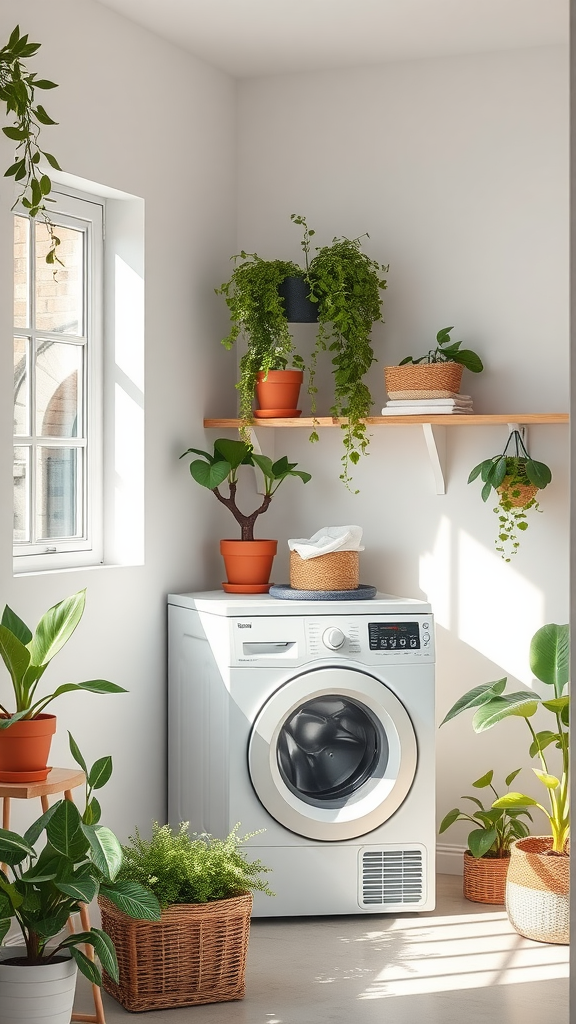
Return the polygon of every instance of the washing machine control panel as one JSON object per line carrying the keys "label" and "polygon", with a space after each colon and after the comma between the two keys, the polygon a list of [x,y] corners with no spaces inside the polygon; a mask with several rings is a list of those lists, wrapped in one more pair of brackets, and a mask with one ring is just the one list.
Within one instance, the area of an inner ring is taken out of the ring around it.
{"label": "washing machine control panel", "polygon": [[375,663],[383,659],[400,662],[433,658],[433,624],[431,615],[414,615],[410,616],[363,616],[331,618],[306,617],[305,625],[308,654],[314,657],[325,657],[329,651],[343,658],[362,655]]}
{"label": "washing machine control panel", "polygon": [[[368,629],[369,649],[389,651],[416,650],[421,648],[420,632],[418,622],[386,622],[378,621],[368,623]],[[422,640],[424,644],[425,638],[423,633]],[[428,632],[428,643],[430,638]]]}

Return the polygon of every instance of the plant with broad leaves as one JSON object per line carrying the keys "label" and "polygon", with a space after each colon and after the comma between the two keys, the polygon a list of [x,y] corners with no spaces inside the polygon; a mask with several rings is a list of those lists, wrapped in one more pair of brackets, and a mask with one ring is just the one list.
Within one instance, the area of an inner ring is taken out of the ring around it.
{"label": "plant with broad leaves", "polygon": [[462,341],[453,342],[450,337],[450,332],[455,328],[451,326],[440,330],[436,336],[437,345],[435,349],[431,349],[421,357],[415,358],[409,355],[401,361],[399,365],[410,363],[417,364],[424,363],[429,364],[447,362],[455,362],[476,373],[483,371],[483,363],[479,356],[471,350],[461,348]]}
{"label": "plant with broad leaves", "polygon": [[54,170],[60,170],[58,162],[52,154],[39,148],[39,138],[42,127],[56,124],[36,98],[36,91],[57,88],[56,84],[48,80],[37,78],[36,74],[28,70],[25,60],[37,52],[41,44],[30,42],[27,34],[21,35],[17,25],[10,36],[7,44],[0,49],[0,100],[4,102],[7,114],[15,114],[14,124],[3,128],[3,132],[8,138],[17,143],[15,160],[5,173],[8,177],[12,176],[21,189],[13,208],[20,202],[32,218],[42,216],[50,237],[50,244],[45,261],[50,264],[63,263],[56,255],[60,240],[57,236],[47,211],[46,203],[53,202],[50,196],[52,185],[50,177],[40,167],[42,157]]}
{"label": "plant with broad leaves", "polygon": [[12,609],[6,604],[0,623],[0,654],[11,677],[17,711],[12,713],[0,703],[0,729],[5,729],[15,722],[36,718],[56,698],[67,692],[82,690],[94,693],[117,693],[126,692],[123,688],[107,680],[95,679],[77,683],[64,683],[49,695],[37,698],[36,691],[39,682],[50,662],[69,640],[81,619],[84,611],[86,589],[54,605],[42,617],[33,633]]}
{"label": "plant with broad leaves", "polygon": [[[496,549],[505,561],[509,562],[512,555],[516,554],[520,543],[516,531],[525,532],[528,528],[527,513],[532,509],[540,511],[539,503],[536,498],[537,491],[543,489],[551,482],[552,475],[548,465],[531,459],[518,430],[512,430],[503,453],[492,457],[477,465],[469,474],[468,484],[480,477],[483,482],[481,494],[482,500],[486,503],[493,489],[499,494],[499,503],[493,510],[498,518],[498,533],[495,541]],[[514,453],[508,450],[514,444]]]}
{"label": "plant with broad leaves", "polygon": [[[289,477],[298,477],[306,484],[311,478],[311,474],[296,469],[297,463],[292,463],[284,456],[274,462],[268,457],[255,453],[248,442],[220,438],[215,441],[213,454],[191,447],[179,457],[183,458],[191,452],[202,457],[190,463],[190,472],[194,480],[202,486],[212,490],[218,500],[228,508],[241,527],[241,539],[245,541],[254,541],[254,526],[257,518],[267,510],[274,495],[283,481]],[[257,466],[263,474],[265,485],[265,492],[261,505],[250,514],[243,514],[236,504],[236,494],[238,481],[238,470],[242,465]],[[218,488],[226,480],[228,484],[228,496],[221,494]]]}
{"label": "plant with broad leaves", "polygon": [[[529,834],[529,828],[520,818],[523,814],[532,820],[530,812],[524,807],[515,807],[507,809],[491,807],[485,808],[480,800],[474,796],[461,796],[474,804],[477,809],[470,814],[457,808],[448,812],[442,821],[439,830],[440,835],[457,821],[467,821],[474,825],[468,836],[468,849],[474,858],[501,858],[508,857],[512,842]],[[471,784],[477,789],[490,788],[497,800],[499,795],[492,783],[494,772],[491,770]],[[507,776],[505,783],[508,788],[522,769],[518,769]]]}
{"label": "plant with broad leaves", "polygon": [[[529,730],[531,738],[529,753],[532,758],[538,756],[541,767],[531,769],[544,786],[549,799],[549,808],[526,794],[512,792],[494,801],[493,808],[510,810],[537,806],[549,820],[553,842],[552,851],[557,854],[564,853],[570,825],[568,784],[569,780],[569,695],[566,691],[569,678],[569,626],[552,624],[542,626],[532,638],[530,648],[530,666],[537,679],[553,688],[555,697],[544,701],[535,691],[527,690],[505,693],[507,678],[473,688],[461,697],[446,714],[441,726],[467,709],[476,709],[472,724],[476,733],[483,732],[507,718],[523,718]],[[545,709],[554,719],[553,728],[536,731],[530,720],[540,708]],[[560,772],[556,775],[550,771],[546,750],[552,746],[560,752]]]}
{"label": "plant with broad leaves", "polygon": [[50,962],[68,948],[80,970],[93,984],[101,985],[101,968],[78,947],[91,945],[101,965],[112,978],[118,980],[118,968],[114,946],[108,935],[96,927],[66,935],[54,941],[65,928],[70,916],[80,911],[100,893],[131,917],[157,921],[161,913],[157,899],[146,887],[132,881],[118,879],[122,864],[122,847],[111,830],[99,824],[100,808],[91,792],[103,786],[113,772],[111,757],[101,758],[89,769],[71,735],[70,746],[73,757],[86,773],[88,799],[83,815],[70,800],[59,800],[31,825],[23,835],[0,828],[0,863],[6,866],[0,872],[0,942],[6,936],[13,920],[20,929],[24,939],[27,963],[31,966]]}

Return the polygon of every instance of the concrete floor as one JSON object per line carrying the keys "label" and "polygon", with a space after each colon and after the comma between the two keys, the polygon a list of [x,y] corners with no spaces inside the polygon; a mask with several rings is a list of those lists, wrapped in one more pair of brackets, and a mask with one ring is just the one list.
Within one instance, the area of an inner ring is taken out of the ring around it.
{"label": "concrete floor", "polygon": [[[461,877],[439,876],[437,910],[423,914],[408,914],[396,917],[378,915],[325,918],[257,919],[252,924],[248,961],[246,995],[243,1001],[145,1013],[143,1019],[152,1024],[327,1024],[489,1024],[540,1024],[544,1021],[568,1024],[568,947],[542,944],[521,938],[510,926],[503,908],[467,902],[461,894]],[[105,993],[104,998],[107,1024],[136,1019]],[[90,1011],[89,991],[81,979],[75,1010]]]}

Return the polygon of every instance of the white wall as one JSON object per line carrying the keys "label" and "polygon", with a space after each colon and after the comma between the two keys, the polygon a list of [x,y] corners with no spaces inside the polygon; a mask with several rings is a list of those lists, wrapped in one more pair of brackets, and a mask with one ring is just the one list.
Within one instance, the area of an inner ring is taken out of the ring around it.
{"label": "white wall", "polygon": [[[131,691],[116,698],[77,694],[60,699],[54,708],[61,721],[52,754],[53,764],[70,764],[66,732],[69,727],[88,758],[113,753],[116,774],[103,796],[106,821],[124,837],[137,822],[144,826],[154,817],[165,819],[165,596],[168,591],[203,587],[218,576],[216,549],[219,526],[212,523],[209,497],[193,485],[179,453],[192,444],[203,446],[202,416],[233,394],[234,369],[218,343],[228,320],[212,287],[224,279],[235,244],[235,85],[231,79],[90,0],[61,0],[54,6],[39,0],[4,0],[0,12],[0,39],[5,40],[16,23],[43,47],[32,63],[40,75],[60,83],[43,101],[60,126],[45,130],[44,147],[55,153],[65,171],[144,198],[146,233],[146,367],[145,565],[134,567],[114,567],[13,578],[11,548],[11,376],[11,183],[0,177],[0,338],[0,521],[0,603],[9,602],[31,625],[50,604],[87,585],[87,612],[73,640],[48,670],[46,684],[105,676]],[[0,167],[11,163],[11,144],[1,135]],[[6,694],[4,673],[0,685]]]}
{"label": "white wall", "polygon": [[[299,258],[299,234],[288,218],[292,212],[306,214],[320,244],[369,231],[366,252],[390,268],[384,310],[385,325],[374,328],[373,339],[378,362],[370,374],[377,413],[385,400],[381,367],[428,350],[439,327],[455,324],[454,335],[482,354],[487,370],[478,378],[465,371],[463,390],[472,392],[477,412],[568,411],[568,165],[567,52],[561,48],[541,49],[406,63],[359,70],[257,79],[241,83],[239,98],[239,206],[237,246],[270,258]],[[458,695],[474,685],[509,674],[514,682],[529,683],[528,646],[532,633],[544,622],[568,620],[568,428],[542,425],[528,430],[531,453],[551,466],[554,481],[542,495],[542,515],[534,515],[513,564],[506,566],[494,552],[496,516],[481,502],[478,484],[466,486],[473,465],[503,449],[507,428],[452,428],[447,431],[447,495],[435,496],[420,427],[375,428],[369,456],[354,475],[361,494],[350,496],[339,482],[340,431],[325,430],[318,445],[308,445],[305,430],[276,432],[276,455],[287,453],[313,474],[312,483],[286,482],[258,536],[307,536],[324,524],[358,522],[365,532],[362,580],[390,593],[430,597],[437,617],[439,721]],[[517,783],[531,787],[524,722],[510,722],[478,738],[466,719],[446,725],[438,735],[438,802],[440,815],[455,805],[473,780],[492,767],[502,776],[523,764],[527,766]],[[285,550],[273,570],[277,582],[288,579]],[[445,838],[448,843],[464,842],[465,830],[452,829]],[[307,346],[312,328],[304,326],[298,337]]]}

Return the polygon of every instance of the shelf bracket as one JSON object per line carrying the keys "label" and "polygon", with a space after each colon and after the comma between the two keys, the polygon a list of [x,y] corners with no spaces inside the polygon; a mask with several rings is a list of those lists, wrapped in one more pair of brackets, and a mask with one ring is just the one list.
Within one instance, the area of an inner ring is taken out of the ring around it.
{"label": "shelf bracket", "polygon": [[[248,426],[248,435],[255,454],[268,456],[274,463],[275,439],[276,431],[271,429],[263,430],[259,430],[253,426]],[[254,465],[254,472],[255,476],[257,493],[265,495],[265,479],[260,469]]]}
{"label": "shelf bracket", "polygon": [[521,424],[512,422],[508,422],[507,424],[509,435],[510,436],[514,430],[518,432],[523,443],[526,445],[527,441],[527,430],[526,426]]}
{"label": "shelf bracket", "polygon": [[422,425],[424,437],[430,460],[437,494],[442,495],[446,493],[444,470],[446,447],[446,428],[439,426],[432,426],[432,424],[424,423]]}

